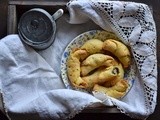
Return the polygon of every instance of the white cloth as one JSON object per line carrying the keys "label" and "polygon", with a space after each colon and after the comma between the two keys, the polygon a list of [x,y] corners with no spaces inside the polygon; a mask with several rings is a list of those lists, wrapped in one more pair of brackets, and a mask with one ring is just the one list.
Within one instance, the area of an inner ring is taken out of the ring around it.
{"label": "white cloth", "polygon": [[66,46],[73,38],[82,33],[89,30],[96,29],[100,28],[91,21],[83,25],[72,25],[66,22],[66,18],[69,15],[64,15],[57,20],[57,31],[56,38],[53,45],[48,48],[48,49],[36,52],[35,50],[28,46],[22,43],[18,35],[10,35],[0,40],[0,87],[2,91],[5,105],[6,111],[9,117],[13,120],[25,120],[31,119],[29,120],[52,119],[60,119],[60,120],[64,119],[71,118],[80,112],[85,108],[93,103],[102,102],[91,95],[82,92],[70,90],[66,89],[60,77],[60,63],[62,54]]}
{"label": "white cloth", "polygon": [[[69,2],[68,7],[70,14],[70,22],[75,24],[70,24],[66,22],[65,15],[57,20],[57,31],[56,38],[52,46],[45,50],[37,52],[28,46],[22,43],[17,35],[11,35],[4,38],[0,41],[0,86],[4,99],[5,107],[9,117],[14,120],[29,119],[39,120],[40,119],[66,119],[72,117],[89,105],[96,103],[103,103],[108,105],[111,102],[124,113],[134,118],[143,119],[154,112],[156,103],[157,87],[156,40],[156,32],[154,22],[151,14],[147,5],[134,3],[120,2],[111,2],[107,1],[99,2],[98,1],[94,2],[88,1],[77,0]],[[78,35],[89,30],[100,28],[88,19],[91,18],[96,23],[104,29],[114,31],[122,40],[122,41],[131,46],[133,54],[137,63],[139,74],[137,74],[135,82],[131,90],[121,101],[111,98],[104,101],[101,101],[89,94],[77,91],[65,89],[60,76],[60,62],[63,51],[69,42]],[[124,33],[127,29],[127,34]],[[129,29],[131,33],[128,33]]]}
{"label": "white cloth", "polygon": [[132,53],[136,62],[137,66],[137,75],[135,79],[135,82],[132,89],[122,101],[112,100],[113,103],[123,112],[134,118],[142,118],[149,115],[154,112],[156,104],[157,90],[157,70],[156,47],[156,38],[157,40],[155,23],[152,16],[151,12],[148,6],[144,4],[131,2],[110,1],[100,0],[95,1],[93,0],[74,0],[68,3],[68,7],[70,15],[70,23],[77,24],[83,23],[91,19],[102,28],[106,30],[114,32],[124,43],[131,47]]}

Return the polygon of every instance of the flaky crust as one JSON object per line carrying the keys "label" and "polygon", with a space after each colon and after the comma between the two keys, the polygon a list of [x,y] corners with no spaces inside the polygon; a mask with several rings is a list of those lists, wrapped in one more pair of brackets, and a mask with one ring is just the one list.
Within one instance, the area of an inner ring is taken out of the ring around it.
{"label": "flaky crust", "polygon": [[93,91],[100,92],[101,92],[107,95],[115,98],[119,98],[123,96],[124,96],[125,92],[126,93],[128,86],[128,82],[125,80],[121,80],[114,85],[115,86],[110,87],[106,87],[96,84],[95,85],[93,89]]}
{"label": "flaky crust", "polygon": [[71,52],[69,57],[67,61],[67,72],[69,79],[71,82],[73,86],[80,88],[86,88],[87,84],[81,77],[80,74],[80,61],[81,55],[83,56],[87,54],[87,52],[88,51],[79,49]]}
{"label": "flaky crust", "polygon": [[112,66],[117,64],[114,58],[108,55],[103,54],[99,53],[95,54],[93,54],[88,57],[82,62],[81,67],[81,75],[84,76],[85,76],[92,71],[99,67],[103,66],[107,67]]}
{"label": "flaky crust", "polygon": [[123,67],[127,68],[130,64],[131,60],[130,54],[129,50],[126,45],[125,45],[121,42],[111,39],[107,39],[105,42],[104,40],[103,49],[108,51],[115,55],[120,61],[123,65]]}
{"label": "flaky crust", "polygon": [[[102,53],[103,49],[103,42],[101,40],[97,39],[91,39],[89,40],[82,45],[81,48],[82,49],[86,50],[88,54],[87,57],[90,55],[97,53]],[[84,60],[86,57],[83,58],[83,59]]]}
{"label": "flaky crust", "polygon": [[123,67],[121,63],[117,62],[117,64],[115,65],[117,69],[117,77],[116,78],[111,80],[112,81],[107,81],[102,85],[105,87],[112,87],[113,86],[122,79],[124,78],[124,71]]}
{"label": "flaky crust", "polygon": [[88,86],[87,89],[92,89],[95,84],[102,84],[106,82],[107,81],[109,81],[115,79],[117,76],[117,72],[113,71],[117,68],[113,66],[109,66],[111,67],[104,68],[102,67],[100,68],[92,74],[81,78],[87,83]]}

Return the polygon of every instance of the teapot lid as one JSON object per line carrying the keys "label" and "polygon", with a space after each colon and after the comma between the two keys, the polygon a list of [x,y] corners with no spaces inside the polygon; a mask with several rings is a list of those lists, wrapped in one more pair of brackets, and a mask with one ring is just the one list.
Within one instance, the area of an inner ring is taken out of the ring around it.
{"label": "teapot lid", "polygon": [[20,21],[18,27],[18,31],[21,38],[24,42],[32,46],[42,44],[44,44],[51,40],[55,36],[56,26],[55,22],[52,18],[52,17],[49,13],[44,10],[39,8],[35,8],[28,11],[21,16]]}

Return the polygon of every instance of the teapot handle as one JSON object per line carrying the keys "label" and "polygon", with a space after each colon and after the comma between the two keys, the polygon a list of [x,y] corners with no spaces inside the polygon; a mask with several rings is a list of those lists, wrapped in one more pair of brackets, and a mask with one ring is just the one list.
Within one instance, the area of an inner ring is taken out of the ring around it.
{"label": "teapot handle", "polygon": [[63,15],[64,12],[63,9],[60,9],[56,11],[52,16],[53,20],[56,20]]}

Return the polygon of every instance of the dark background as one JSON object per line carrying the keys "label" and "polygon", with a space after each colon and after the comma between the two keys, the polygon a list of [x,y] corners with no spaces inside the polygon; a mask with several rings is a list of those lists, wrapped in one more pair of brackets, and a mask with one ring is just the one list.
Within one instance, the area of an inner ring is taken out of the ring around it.
{"label": "dark background", "polygon": [[[160,0],[132,0],[133,1],[136,2],[141,2],[147,4],[152,7],[154,20],[155,20],[157,29],[157,53],[158,67],[158,85],[160,84],[159,78],[160,76],[159,72],[160,70],[160,49],[159,50],[158,48],[160,48],[160,44],[159,38],[160,32],[159,33],[160,27]],[[77,115],[76,116],[73,120],[88,120],[92,119],[97,120],[133,120],[125,115],[118,113],[85,113],[81,113]],[[7,23],[8,5],[8,1],[6,0],[0,0],[0,39],[6,36],[7,34]],[[160,120],[160,115],[159,117],[160,111],[160,93],[159,95],[160,88],[158,87],[157,108],[156,106],[155,112],[151,115],[149,117],[147,120]],[[0,110],[0,120],[7,120],[6,118]],[[131,0],[128,0],[130,2]],[[122,1],[127,1],[125,0]]]}

